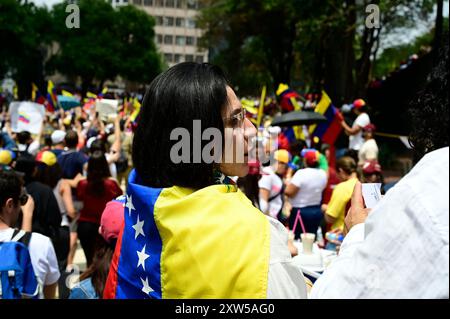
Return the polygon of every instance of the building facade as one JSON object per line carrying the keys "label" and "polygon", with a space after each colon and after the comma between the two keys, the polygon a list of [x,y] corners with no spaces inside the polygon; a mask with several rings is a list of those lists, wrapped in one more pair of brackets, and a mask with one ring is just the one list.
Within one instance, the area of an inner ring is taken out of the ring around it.
{"label": "building facade", "polygon": [[155,31],[155,42],[163,56],[167,64],[171,66],[181,62],[208,62],[208,50],[200,50],[197,46],[198,40],[202,35],[202,30],[196,27],[195,17],[197,16],[199,9],[198,0],[112,0],[114,6],[129,5],[134,5],[145,11],[154,18],[156,22]]}

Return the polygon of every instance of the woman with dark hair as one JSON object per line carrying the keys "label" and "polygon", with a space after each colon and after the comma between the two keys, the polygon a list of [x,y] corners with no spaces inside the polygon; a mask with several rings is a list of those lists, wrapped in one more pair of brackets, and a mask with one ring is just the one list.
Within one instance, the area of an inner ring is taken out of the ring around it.
{"label": "woman with dark hair", "polygon": [[288,233],[281,223],[262,214],[238,188],[230,176],[245,177],[248,173],[249,140],[256,135],[256,129],[247,118],[240,102],[219,68],[210,64],[180,63],[158,76],[150,85],[145,96],[136,133],[133,142],[133,161],[135,168],[129,179],[124,213],[125,223],[118,241],[104,293],[105,298],[133,299],[156,298],[306,298],[306,287],[304,278],[299,268],[293,265],[288,247]]}
{"label": "woman with dark hair", "polygon": [[90,158],[88,162],[87,173],[87,179],[82,180],[78,183],[77,190],[77,199],[83,202],[83,207],[80,212],[80,216],[78,222],[78,228],[77,230],[79,239],[87,260],[87,266],[91,265],[94,252],[94,247],[99,235],[98,232],[102,212],[108,202],[122,194],[122,191],[116,181],[110,178],[110,171],[104,154],[100,151],[95,151]]}

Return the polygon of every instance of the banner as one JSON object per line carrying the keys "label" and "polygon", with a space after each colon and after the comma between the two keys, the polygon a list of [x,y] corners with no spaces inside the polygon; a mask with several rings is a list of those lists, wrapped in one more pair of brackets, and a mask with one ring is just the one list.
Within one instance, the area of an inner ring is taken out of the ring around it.
{"label": "banner", "polygon": [[97,113],[98,112],[100,119],[106,121],[112,116],[117,114],[118,112],[118,108],[119,102],[118,100],[106,99],[97,99],[95,105]]}
{"label": "banner", "polygon": [[45,108],[43,105],[32,102],[13,102],[10,104],[11,126],[13,132],[29,131],[32,134],[39,134],[41,130],[43,121],[45,116]]}

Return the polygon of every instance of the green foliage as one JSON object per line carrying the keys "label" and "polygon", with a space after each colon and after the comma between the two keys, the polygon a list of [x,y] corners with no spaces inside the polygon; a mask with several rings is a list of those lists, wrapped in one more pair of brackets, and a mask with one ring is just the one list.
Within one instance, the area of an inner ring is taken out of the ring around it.
{"label": "green foliage", "polygon": [[9,73],[19,84],[19,93],[26,90],[28,97],[32,81],[43,87],[45,74],[51,74],[57,71],[73,79],[80,77],[85,88],[94,81],[101,83],[108,79],[112,80],[119,75],[127,80],[142,83],[148,83],[162,70],[162,59],[157,51],[154,41],[154,20],[144,12],[132,6],[128,6],[115,10],[107,0],[80,0],[76,2],[80,9],[80,28],[66,28],[66,19],[71,12],[66,12],[67,1],[55,5],[50,11],[45,7],[37,7],[28,1],[0,0],[0,78]]}
{"label": "green foliage", "polygon": [[[380,43],[389,34],[404,29],[412,28],[416,22],[429,16],[432,11],[435,0],[329,0],[325,1],[309,0],[262,0],[257,2],[248,0],[203,0],[203,8],[199,21],[200,26],[207,30],[202,41],[202,46],[212,49],[214,63],[218,63],[227,70],[235,84],[255,93],[263,83],[257,83],[255,79],[265,79],[275,87],[280,82],[294,82],[312,86],[316,91],[325,87],[336,100],[352,98],[369,84],[373,58],[377,56]],[[381,15],[381,30],[372,30],[365,28],[366,6],[372,3],[379,4]],[[261,45],[258,51],[248,50],[249,43]],[[249,83],[247,74],[253,74],[255,81]]]}
{"label": "green foliage", "polygon": [[0,78],[4,77],[8,72],[23,87],[19,91],[19,95],[25,98],[30,95],[31,85],[33,81],[37,83],[41,82],[43,77],[43,61],[47,53],[47,45],[51,42],[51,37],[47,30],[52,21],[47,8],[37,7],[32,3],[22,2],[14,0],[0,0]]}

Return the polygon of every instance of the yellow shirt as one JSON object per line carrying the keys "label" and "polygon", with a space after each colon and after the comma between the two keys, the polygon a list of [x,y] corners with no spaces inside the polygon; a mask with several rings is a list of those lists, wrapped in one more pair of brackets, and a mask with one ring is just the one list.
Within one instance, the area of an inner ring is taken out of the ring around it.
{"label": "yellow shirt", "polygon": [[346,211],[346,205],[351,199],[353,192],[355,186],[358,180],[357,178],[352,178],[347,181],[341,183],[337,185],[333,191],[327,210],[326,209],[326,214],[336,219],[336,220],[332,226],[332,229],[336,229],[338,228],[342,230],[344,229],[344,222]]}

